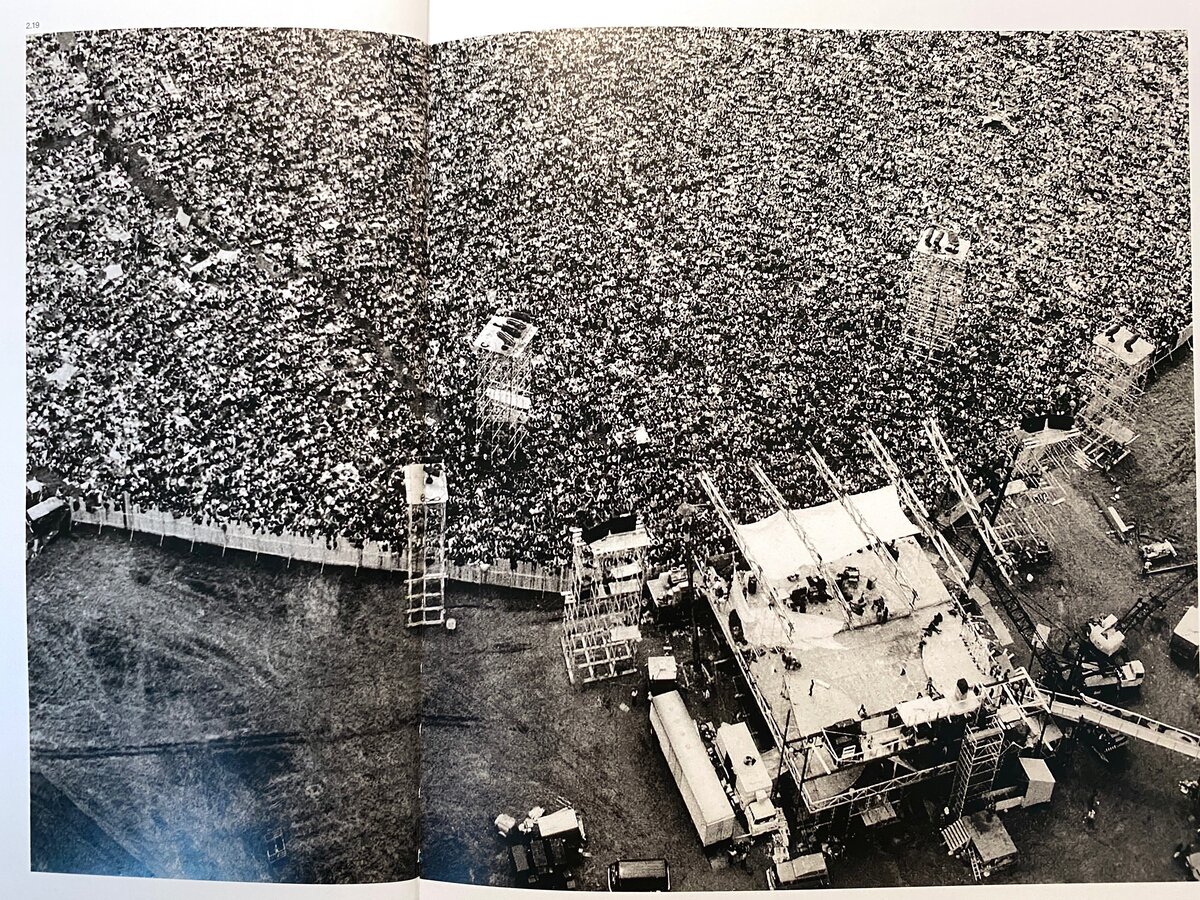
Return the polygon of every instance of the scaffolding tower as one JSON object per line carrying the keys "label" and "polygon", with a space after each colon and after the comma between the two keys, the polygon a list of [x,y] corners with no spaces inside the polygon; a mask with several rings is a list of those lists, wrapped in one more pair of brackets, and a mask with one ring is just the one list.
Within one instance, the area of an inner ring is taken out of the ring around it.
{"label": "scaffolding tower", "polygon": [[638,516],[632,515],[615,519],[586,533],[578,528],[571,529],[573,571],[571,590],[564,594],[564,617],[561,644],[571,684],[586,684],[631,673],[636,670],[635,647],[641,637],[639,627],[648,563],[648,549],[654,542]]}
{"label": "scaffolding tower", "polygon": [[904,306],[901,339],[922,357],[932,359],[942,357],[952,345],[962,300],[970,243],[952,231],[938,226],[929,226],[922,233],[911,255],[911,280]]}
{"label": "scaffolding tower", "polygon": [[1137,435],[1135,428],[1137,409],[1154,355],[1154,346],[1123,325],[1111,325],[1095,336],[1087,357],[1087,371],[1081,382],[1085,400],[1078,414],[1077,423],[1082,435],[1080,450],[1085,461],[1107,470],[1127,456]]}
{"label": "scaffolding tower", "polygon": [[511,458],[523,440],[532,410],[532,355],[529,351],[538,330],[522,313],[496,313],[490,318],[472,344],[476,357],[476,408],[482,433],[503,459]]}
{"label": "scaffolding tower", "polygon": [[976,811],[983,806],[987,795],[992,790],[1000,763],[1004,742],[1003,731],[992,714],[979,725],[968,725],[961,744],[955,771],[955,778],[949,805],[951,819],[959,819],[965,814]]}
{"label": "scaffolding tower", "polygon": [[408,517],[408,567],[406,625],[410,627],[442,624],[445,620],[445,533],[448,493],[446,477],[441,464],[418,464],[406,465],[404,472]]}

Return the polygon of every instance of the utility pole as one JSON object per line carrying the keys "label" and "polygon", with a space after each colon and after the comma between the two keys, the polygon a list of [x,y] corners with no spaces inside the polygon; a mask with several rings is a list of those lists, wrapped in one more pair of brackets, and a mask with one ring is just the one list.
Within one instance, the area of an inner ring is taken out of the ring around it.
{"label": "utility pole", "polygon": [[692,633],[692,663],[698,670],[700,657],[698,619],[696,611],[697,597],[695,588],[694,573],[696,565],[695,540],[695,520],[698,512],[697,507],[685,500],[677,509],[677,514],[687,527],[686,539],[687,545],[686,558],[687,566],[689,607]]}

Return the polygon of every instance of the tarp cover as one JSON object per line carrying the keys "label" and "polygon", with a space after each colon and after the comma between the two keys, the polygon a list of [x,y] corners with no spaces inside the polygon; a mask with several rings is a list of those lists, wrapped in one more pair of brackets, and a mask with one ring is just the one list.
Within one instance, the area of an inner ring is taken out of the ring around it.
{"label": "tarp cover", "polygon": [[[788,521],[784,513],[780,511],[760,521],[737,526],[756,563],[762,568],[764,576],[771,580],[783,579],[804,569],[815,566],[815,562]],[[792,512],[824,560],[831,562],[865,548],[869,543],[841,504],[837,500],[818,506]],[[888,486],[848,497],[877,536],[885,542],[916,534],[920,530],[903,514],[895,487]]]}

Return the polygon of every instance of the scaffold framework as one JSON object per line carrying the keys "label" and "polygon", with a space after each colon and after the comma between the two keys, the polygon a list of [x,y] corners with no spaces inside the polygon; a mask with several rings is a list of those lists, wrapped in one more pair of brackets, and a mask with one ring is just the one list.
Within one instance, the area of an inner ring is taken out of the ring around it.
{"label": "scaffold framework", "polygon": [[503,459],[510,459],[522,443],[533,408],[532,389],[532,356],[530,348],[538,330],[523,314],[498,312],[490,318],[472,344],[476,355],[476,373],[475,384],[476,408],[481,430],[490,447]]}
{"label": "scaffold framework", "polygon": [[1077,418],[1077,424],[1082,436],[1078,450],[1083,462],[1107,470],[1129,455],[1131,446],[1137,437],[1136,427],[1137,411],[1154,356],[1154,346],[1123,325],[1111,325],[1095,336],[1086,359],[1087,371],[1081,382],[1084,401]]}
{"label": "scaffold framework", "polygon": [[647,571],[649,549],[653,540],[640,520],[633,516],[633,521],[618,525],[616,529],[586,541],[583,530],[576,528],[571,531],[573,569],[571,590],[564,595],[564,616],[561,643],[569,678],[573,684],[586,684],[631,673],[636,669],[636,646],[641,636],[638,626]]}
{"label": "scaffold framework", "polygon": [[864,437],[868,448],[892,483],[908,512],[926,539],[934,548],[942,560],[951,579],[963,590],[967,589],[968,573],[961,559],[942,533],[934,526],[928,509],[906,478],[880,438],[872,429],[867,428]]}
{"label": "scaffold framework", "polygon": [[758,462],[751,463],[751,471],[758,480],[765,491],[785,518],[792,530],[800,539],[810,557],[815,561],[817,568],[841,606],[848,627],[854,627],[851,603],[845,595],[833,569],[822,557],[811,537],[801,524],[791,507],[786,502],[782,494]]}
{"label": "scaffold framework", "polygon": [[978,725],[968,724],[959,751],[950,803],[951,817],[957,819],[968,813],[973,812],[983,805],[986,794],[992,790],[1001,759],[1004,742],[1003,731],[996,721],[994,715],[989,715]]}
{"label": "scaffold framework", "polygon": [[819,474],[853,522],[865,541],[868,547],[906,595],[903,599],[911,611],[916,609],[918,593],[899,566],[897,560],[890,555],[884,547],[882,541],[871,527],[837,475],[829,466],[824,458],[811,444],[808,448],[808,454]]}
{"label": "scaffold framework", "polygon": [[904,305],[901,340],[920,356],[931,359],[941,358],[953,346],[955,330],[961,307],[970,243],[952,231],[936,226],[929,226],[922,233],[911,255],[911,281]]}
{"label": "scaffold framework", "polygon": [[446,476],[441,464],[412,464],[404,468],[406,492],[408,535],[408,567],[406,625],[412,627],[441,624],[445,622],[445,583],[446,579],[445,548],[446,510],[448,492]]}
{"label": "scaffold framework", "polygon": [[955,456],[949,447],[936,420],[930,417],[923,423],[926,437],[938,459],[982,543],[993,560],[1005,582],[1011,584],[1017,573],[1016,562],[1009,553],[1002,538],[996,531],[990,519],[985,515],[978,498],[960,469]]}

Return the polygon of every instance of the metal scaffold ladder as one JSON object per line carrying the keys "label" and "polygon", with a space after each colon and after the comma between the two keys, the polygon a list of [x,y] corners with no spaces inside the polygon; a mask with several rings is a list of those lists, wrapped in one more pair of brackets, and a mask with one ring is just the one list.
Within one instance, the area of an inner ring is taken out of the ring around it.
{"label": "metal scaffold ladder", "polygon": [[1003,744],[1003,730],[993,721],[987,721],[980,727],[969,726],[960,748],[950,806],[953,817],[958,818],[980,806],[982,798],[992,789],[999,766]]}
{"label": "metal scaffold ladder", "polygon": [[950,854],[955,855],[964,849],[971,841],[971,836],[963,820],[959,818],[941,830],[942,838]]}
{"label": "metal scaffold ladder", "polygon": [[446,482],[440,466],[427,468],[420,464],[405,467],[408,535],[408,562],[406,627],[441,625],[445,620],[445,594],[446,566],[445,562]]}

